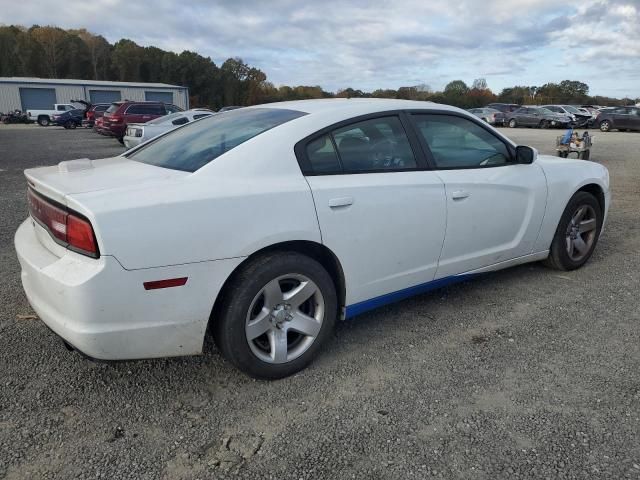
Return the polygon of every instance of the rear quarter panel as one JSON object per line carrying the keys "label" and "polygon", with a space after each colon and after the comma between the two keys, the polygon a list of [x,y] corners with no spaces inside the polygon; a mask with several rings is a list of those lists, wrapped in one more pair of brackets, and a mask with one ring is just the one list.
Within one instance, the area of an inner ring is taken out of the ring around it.
{"label": "rear quarter panel", "polygon": [[285,241],[298,240],[321,242],[315,209],[309,186],[300,172],[290,139],[283,146],[269,142],[248,142],[237,147],[191,175],[160,184],[107,190],[71,195],[68,201],[71,207],[75,206],[92,219],[102,254],[115,256],[125,269],[135,269],[241,257],[245,257],[265,247]]}

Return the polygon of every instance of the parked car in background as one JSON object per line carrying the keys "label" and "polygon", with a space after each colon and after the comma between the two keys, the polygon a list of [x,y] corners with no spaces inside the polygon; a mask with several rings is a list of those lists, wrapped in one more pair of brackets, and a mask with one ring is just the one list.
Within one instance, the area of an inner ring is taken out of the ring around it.
{"label": "parked car in background", "polygon": [[521,105],[517,104],[501,103],[491,103],[486,106],[486,108],[490,108],[495,109],[502,112],[503,113],[508,117],[510,113],[518,109]]}
{"label": "parked car in background", "polygon": [[595,121],[595,125],[603,132],[607,132],[616,129],[624,131],[627,130],[633,130],[640,131],[640,107],[630,106],[624,107],[614,107],[601,110]]}
{"label": "parked car in background", "polygon": [[578,108],[571,105],[544,105],[543,107],[548,109],[556,113],[570,117],[576,127],[587,127],[591,119],[591,114],[579,111]]}
{"label": "parked car in background", "polygon": [[332,336],[336,321],[353,317],[380,306],[488,272],[539,260],[556,269],[573,270],[585,265],[595,248],[610,205],[609,173],[603,164],[539,155],[535,149],[515,143],[470,113],[448,105],[400,100],[348,100],[326,99],[275,103],[244,108],[189,123],[120,156],[101,160],[81,159],[25,170],[29,215],[14,235],[24,291],[39,318],[74,348],[97,359],[116,360],[197,354],[202,352],[206,333],[210,331],[222,355],[244,372],[259,378],[279,378],[294,374],[308,365]]}
{"label": "parked car in background", "polygon": [[10,112],[6,114],[0,112],[0,121],[4,124],[15,124],[20,123],[27,124],[33,122],[29,118],[27,114],[18,109]]}
{"label": "parked car in background", "polygon": [[83,122],[83,126],[89,128],[93,127],[97,119],[103,116],[105,111],[108,109],[111,104],[105,103],[97,103],[99,104],[94,104],[86,111],[85,118]]}
{"label": "parked car in background", "polygon": [[571,125],[572,120],[569,116],[556,113],[543,107],[528,106],[522,107],[511,113],[508,118],[508,123],[509,127],[514,128],[520,126],[545,128],[556,127],[565,127]]}
{"label": "parked car in background", "polygon": [[74,129],[82,125],[84,119],[85,109],[73,109],[60,114],[54,114],[52,118],[52,123],[59,126],[62,126],[66,129]]}
{"label": "parked car in background", "polygon": [[131,148],[139,144],[177,127],[202,118],[215,114],[213,111],[206,109],[195,109],[182,112],[173,113],[142,124],[134,123],[129,123],[123,140],[126,147]]}
{"label": "parked car in background", "polygon": [[504,126],[506,123],[506,118],[505,114],[498,110],[487,107],[482,108],[474,108],[467,110],[471,113],[488,123],[495,126]]}
{"label": "parked car in background", "polygon": [[171,104],[165,104],[161,102],[120,101],[112,103],[102,116],[102,126],[99,131],[103,134],[116,137],[121,143],[124,143],[123,138],[126,132],[127,125],[130,123],[143,123],[168,114],[183,111],[181,108]]}
{"label": "parked car in background", "polygon": [[222,112],[229,111],[237,109],[242,108],[241,106],[224,106],[226,107],[221,107],[218,111],[218,112]]}
{"label": "parked car in background", "polygon": [[53,116],[57,114],[58,115],[68,111],[78,109],[78,105],[66,104],[55,104],[53,109],[40,110],[28,109],[27,114],[30,120],[35,121],[42,126],[47,126],[51,124]]}

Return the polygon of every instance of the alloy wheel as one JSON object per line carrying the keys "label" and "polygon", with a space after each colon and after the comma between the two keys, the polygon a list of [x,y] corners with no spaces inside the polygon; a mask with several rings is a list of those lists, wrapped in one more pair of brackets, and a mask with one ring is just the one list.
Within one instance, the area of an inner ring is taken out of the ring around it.
{"label": "alloy wheel", "polygon": [[590,252],[596,237],[597,217],[594,209],[589,205],[582,205],[577,208],[572,216],[567,228],[566,235],[566,250],[570,259],[576,262],[580,261]]}
{"label": "alloy wheel", "polygon": [[309,278],[300,274],[287,274],[272,280],[264,286],[254,298],[247,313],[245,327],[246,338],[252,352],[261,360],[268,363],[287,363],[299,357],[311,347],[320,332],[325,313],[325,302],[320,288]]}

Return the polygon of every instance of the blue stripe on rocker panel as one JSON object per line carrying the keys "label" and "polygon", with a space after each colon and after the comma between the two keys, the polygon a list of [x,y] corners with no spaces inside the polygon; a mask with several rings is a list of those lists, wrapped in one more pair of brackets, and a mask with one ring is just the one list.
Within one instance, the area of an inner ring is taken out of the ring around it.
{"label": "blue stripe on rocker panel", "polygon": [[396,302],[417,295],[428,292],[453,284],[467,280],[476,276],[478,274],[465,274],[446,277],[421,284],[394,292],[386,294],[348,306],[346,308],[345,318],[350,318],[376,308]]}

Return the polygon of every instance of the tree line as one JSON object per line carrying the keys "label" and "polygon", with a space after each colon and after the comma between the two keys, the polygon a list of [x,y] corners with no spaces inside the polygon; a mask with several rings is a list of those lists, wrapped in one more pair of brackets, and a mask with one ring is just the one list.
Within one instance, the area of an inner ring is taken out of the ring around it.
{"label": "tree line", "polygon": [[582,82],[570,80],[538,86],[516,86],[504,89],[497,95],[490,90],[485,79],[476,79],[470,86],[461,80],[455,80],[446,85],[443,91],[434,91],[426,84],[389,89],[379,89],[369,92],[351,88],[342,89],[335,93],[326,91],[319,86],[274,86],[263,71],[247,64],[239,58],[229,58],[218,66],[211,58],[186,50],[179,54],[154,47],[143,47],[128,39],[122,39],[111,45],[103,36],[94,34],[84,29],[64,29],[53,26],[33,26],[29,28],[13,25],[0,27],[0,76],[14,76],[52,78],[64,78],[176,84],[189,87],[191,106],[204,106],[216,109],[223,106],[236,105],[242,106],[288,100],[341,97],[391,98],[430,101],[466,108],[479,107],[491,102],[527,104],[545,104],[549,103],[615,105],[634,103],[640,99],[620,99],[589,95],[589,86]]}

